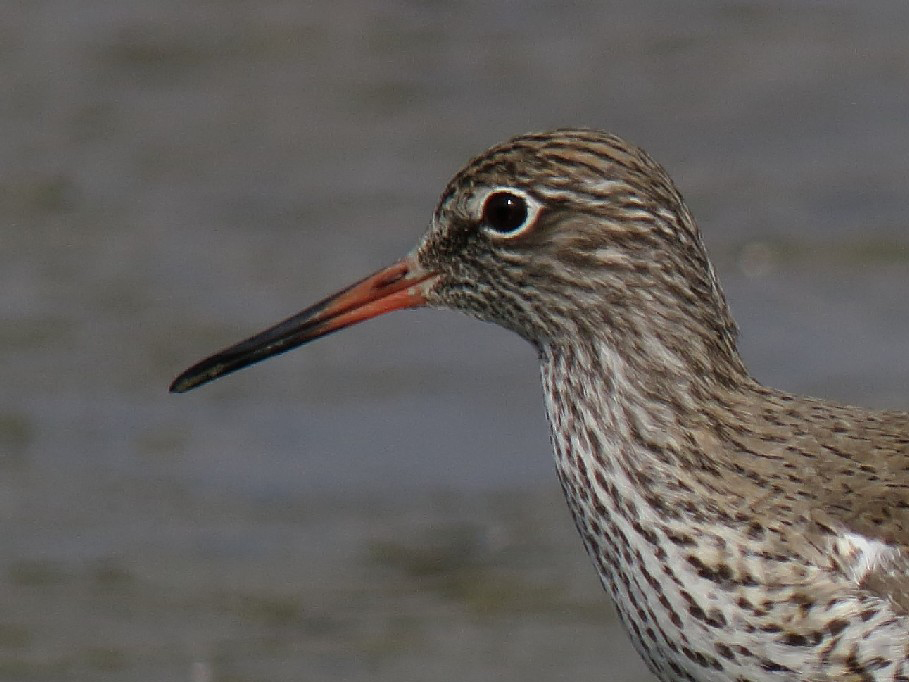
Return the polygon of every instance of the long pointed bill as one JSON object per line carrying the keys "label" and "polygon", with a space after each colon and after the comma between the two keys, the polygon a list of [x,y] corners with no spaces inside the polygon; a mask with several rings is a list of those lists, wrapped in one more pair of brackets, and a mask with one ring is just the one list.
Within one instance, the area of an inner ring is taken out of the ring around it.
{"label": "long pointed bill", "polygon": [[213,380],[341,329],[391,311],[422,306],[426,303],[425,293],[438,275],[421,267],[413,256],[408,256],[268,329],[197,363],[178,376],[170,386],[170,392],[182,393]]}

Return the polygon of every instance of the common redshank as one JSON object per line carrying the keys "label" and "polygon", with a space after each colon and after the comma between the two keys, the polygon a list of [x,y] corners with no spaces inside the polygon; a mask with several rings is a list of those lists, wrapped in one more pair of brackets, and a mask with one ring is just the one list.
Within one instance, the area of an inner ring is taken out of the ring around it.
{"label": "common redshank", "polygon": [[668,174],[642,150],[601,131],[567,129],[520,136],[496,146],[469,162],[445,188],[425,236],[408,256],[269,329],[194,365],[175,380],[170,390],[181,392],[360,321],[394,310],[425,305],[457,309],[512,330],[530,342],[538,353],[558,476],[583,542],[637,650],[660,681],[909,681],[909,531],[909,414],[875,411],[792,395],[762,386],[749,375],[737,351],[735,325],[693,219]]}

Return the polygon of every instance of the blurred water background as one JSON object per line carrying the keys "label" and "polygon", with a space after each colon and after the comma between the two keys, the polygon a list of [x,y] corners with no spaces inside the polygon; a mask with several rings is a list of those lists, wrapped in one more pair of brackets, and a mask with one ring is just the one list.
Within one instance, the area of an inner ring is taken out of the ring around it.
{"label": "blurred water background", "polygon": [[909,6],[904,2],[493,2],[307,2],[300,0],[8,0],[0,34],[0,680],[230,680],[649,680],[620,628],[575,535],[554,478],[534,355],[517,337],[453,314],[409,311],[372,322],[182,397],[166,394],[177,370],[404,254],[421,234],[443,185],[468,157],[511,134],[563,125],[606,128],[641,144],[670,170],[697,216],[742,329],[741,348],[757,378],[785,389],[880,407],[909,408]]}

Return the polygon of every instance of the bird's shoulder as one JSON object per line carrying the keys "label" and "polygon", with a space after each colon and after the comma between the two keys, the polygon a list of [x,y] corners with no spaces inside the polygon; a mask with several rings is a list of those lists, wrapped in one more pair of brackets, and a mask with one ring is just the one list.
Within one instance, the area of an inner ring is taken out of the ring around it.
{"label": "bird's shoulder", "polygon": [[789,524],[805,545],[820,549],[857,587],[892,604],[897,613],[909,614],[909,412],[877,411],[821,400],[794,396],[762,388],[738,419],[743,425],[737,446],[739,466],[753,468],[755,477],[761,480],[758,503],[780,522]]}
{"label": "bird's shoulder", "polygon": [[738,399],[731,399],[724,407],[728,418],[721,425],[719,435],[726,443],[719,450],[729,454],[731,465],[777,500],[788,501],[793,510],[820,510],[847,528],[885,542],[909,545],[909,412],[878,411],[822,400],[797,396],[757,386]]}

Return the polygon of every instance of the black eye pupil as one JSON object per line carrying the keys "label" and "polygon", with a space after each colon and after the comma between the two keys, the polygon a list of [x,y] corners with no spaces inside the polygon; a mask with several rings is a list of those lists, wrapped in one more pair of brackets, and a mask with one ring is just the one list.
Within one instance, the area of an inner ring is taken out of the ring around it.
{"label": "black eye pupil", "polygon": [[524,198],[515,194],[507,192],[498,192],[488,197],[484,205],[483,214],[483,222],[497,232],[508,233],[515,231],[525,223],[528,215],[528,208]]}

